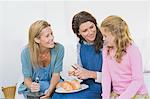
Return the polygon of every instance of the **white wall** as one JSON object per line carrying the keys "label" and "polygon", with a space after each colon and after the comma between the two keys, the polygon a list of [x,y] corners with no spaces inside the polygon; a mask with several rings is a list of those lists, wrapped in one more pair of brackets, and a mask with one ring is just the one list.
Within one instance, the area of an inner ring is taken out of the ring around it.
{"label": "white wall", "polygon": [[[143,57],[143,62],[145,70],[150,70],[150,47],[147,42],[150,42],[150,36],[149,34],[150,30],[149,25],[150,27],[150,6],[150,2],[146,1],[121,1],[123,2],[115,1],[86,1],[88,2],[82,1],[45,1],[34,1],[22,2],[16,1],[10,2],[12,1],[2,2],[1,0],[0,5],[0,86],[14,85],[17,81],[21,74],[20,53],[22,48],[28,41],[28,31],[30,24],[39,19],[44,19],[48,21],[52,26],[54,32],[55,40],[59,42],[65,46],[64,69],[64,74],[68,70],[67,66],[68,67],[72,64],[76,63],[76,48],[77,38],[73,33],[71,27],[71,22],[73,15],[80,11],[84,10],[88,11],[93,14],[96,18],[99,24],[105,17],[112,14],[121,16],[122,18],[126,20],[128,24],[134,40],[139,47],[142,53]],[[0,92],[0,98],[3,97],[1,90]]]}

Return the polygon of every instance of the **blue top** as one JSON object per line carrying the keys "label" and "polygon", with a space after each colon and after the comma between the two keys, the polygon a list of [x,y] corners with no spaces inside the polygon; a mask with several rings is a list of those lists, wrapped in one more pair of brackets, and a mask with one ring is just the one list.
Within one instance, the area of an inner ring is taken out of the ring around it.
{"label": "blue top", "polygon": [[[80,56],[83,68],[84,68],[91,71],[95,71],[96,73],[96,71],[101,72],[102,70],[102,53],[100,49],[100,53],[96,53],[95,50],[94,45],[83,44],[82,42],[80,49]],[[82,82],[88,85],[89,85],[89,89],[87,90],[91,91],[96,94],[96,93],[100,95],[101,92],[102,94],[102,92],[101,88],[100,83],[96,83],[94,79],[87,79]]]}
{"label": "blue top", "polygon": [[[80,49],[79,53],[80,59],[77,61],[81,61],[81,63],[83,67],[84,68],[91,71],[96,71],[101,72],[102,70],[102,53],[100,48],[100,52],[98,53],[95,52],[95,49],[93,43],[92,45],[90,44],[81,43],[79,47]],[[82,83],[89,85],[89,88],[85,90],[79,92],[67,94],[59,94],[57,93],[55,97],[52,99],[99,99],[103,98],[101,96],[102,90],[101,83],[96,83],[94,79],[86,79],[85,81],[84,79]]]}
{"label": "blue top", "polygon": [[[57,43],[56,43],[54,48],[50,49],[51,60],[50,64],[47,65],[49,66],[43,67],[33,68],[32,64],[31,63],[29,48],[26,46],[23,50],[21,54],[22,71],[24,76],[24,78],[26,78],[31,77],[34,82],[37,76],[39,79],[40,87],[40,91],[43,92],[47,89],[49,88],[51,77],[52,79],[52,74],[54,73],[58,73],[62,71],[62,67],[64,54],[64,48],[61,44]],[[28,92],[30,90],[23,84],[25,83],[22,83],[19,88],[18,91],[20,93]]]}

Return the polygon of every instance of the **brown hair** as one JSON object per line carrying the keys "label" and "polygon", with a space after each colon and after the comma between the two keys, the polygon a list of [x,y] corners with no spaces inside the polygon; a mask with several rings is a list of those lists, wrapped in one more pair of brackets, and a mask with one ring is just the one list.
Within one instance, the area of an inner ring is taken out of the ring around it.
{"label": "brown hair", "polygon": [[101,33],[97,25],[96,19],[89,13],[85,11],[83,11],[78,13],[73,17],[72,22],[72,29],[75,34],[76,34],[79,39],[80,44],[84,39],[85,42],[85,39],[80,35],[78,35],[79,31],[79,26],[83,23],[89,21],[95,24],[96,28],[96,33],[97,31],[96,35],[96,39],[95,37],[94,44],[96,53],[100,52],[99,51],[99,48],[100,50],[103,46],[103,38]]}

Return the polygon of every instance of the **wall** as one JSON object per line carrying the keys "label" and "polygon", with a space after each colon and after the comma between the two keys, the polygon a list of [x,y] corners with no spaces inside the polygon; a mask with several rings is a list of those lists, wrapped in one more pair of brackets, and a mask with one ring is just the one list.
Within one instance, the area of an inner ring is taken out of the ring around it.
{"label": "wall", "polygon": [[[66,74],[66,72],[69,68],[68,67],[72,64],[76,63],[76,48],[77,38],[73,33],[71,27],[71,22],[73,15],[80,11],[84,10],[88,11],[93,14],[96,18],[99,24],[105,17],[112,14],[121,16],[122,18],[126,20],[128,24],[134,40],[139,47],[143,57],[144,70],[150,70],[150,57],[149,59],[150,51],[150,46],[148,46],[148,42],[150,42],[150,34],[149,36],[150,29],[148,28],[150,25],[150,6],[150,2],[146,1],[137,1],[123,1],[122,2],[116,1],[86,1],[88,2],[82,1],[25,1],[12,1],[0,1],[0,58],[0,87],[3,86],[14,85],[20,77],[21,73],[20,53],[23,46],[27,44],[28,40],[28,31],[30,24],[39,19],[43,19],[49,21],[52,26],[53,32],[54,30],[55,41],[59,42],[65,46],[65,52],[63,74]],[[0,90],[0,98],[4,97]]]}

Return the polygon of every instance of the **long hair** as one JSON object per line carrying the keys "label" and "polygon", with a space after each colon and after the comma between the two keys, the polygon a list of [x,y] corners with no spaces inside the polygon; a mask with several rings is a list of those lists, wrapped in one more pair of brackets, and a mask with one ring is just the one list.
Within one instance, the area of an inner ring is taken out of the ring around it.
{"label": "long hair", "polygon": [[[115,54],[115,58],[118,63],[122,62],[121,61],[121,59],[124,54],[125,52],[126,54],[126,49],[128,46],[128,45],[132,44],[132,38],[131,40],[129,29],[127,24],[121,17],[117,16],[110,16],[106,18],[105,18],[103,22],[101,23],[101,27],[107,28],[105,29],[108,30],[114,37],[115,35],[115,45],[117,49],[116,53]],[[108,55],[109,53],[109,47],[108,49]]]}
{"label": "long hair", "polygon": [[31,62],[34,68],[35,67],[36,67],[40,65],[39,62],[39,61],[38,57],[40,52],[39,46],[38,42],[37,44],[34,39],[36,38],[40,38],[40,32],[45,28],[51,25],[47,22],[43,20],[39,20],[35,22],[30,26],[29,33],[29,40],[28,45],[30,52]]}
{"label": "long hair", "polygon": [[94,45],[96,53],[99,53],[99,51],[103,46],[103,37],[97,25],[96,19],[89,13],[85,11],[83,11],[78,13],[73,17],[72,22],[72,29],[75,34],[76,34],[79,39],[80,44],[84,39],[85,42],[85,39],[80,35],[78,35],[79,31],[79,27],[81,24],[86,22],[89,21],[95,24],[96,28],[96,33],[97,31],[96,36],[96,37],[94,41]]}

